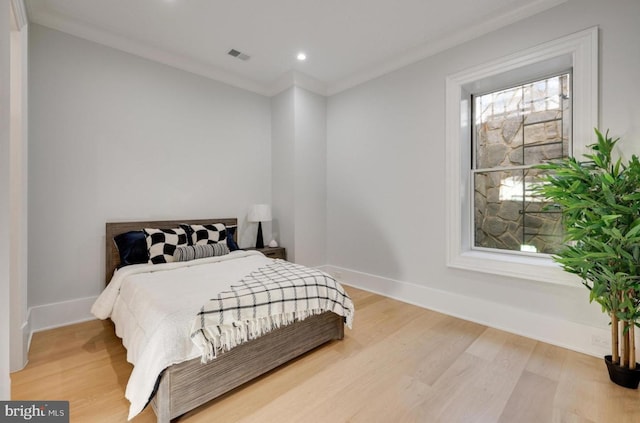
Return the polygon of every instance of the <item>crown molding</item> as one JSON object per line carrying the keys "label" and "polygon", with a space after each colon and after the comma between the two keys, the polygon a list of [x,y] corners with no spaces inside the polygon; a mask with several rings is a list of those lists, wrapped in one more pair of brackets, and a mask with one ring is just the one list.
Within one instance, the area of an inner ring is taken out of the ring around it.
{"label": "crown molding", "polygon": [[274,96],[294,86],[303,88],[316,94],[323,96],[327,96],[327,91],[326,86],[322,81],[300,72],[291,70],[283,74],[272,86],[269,96]]}
{"label": "crown molding", "polygon": [[[463,31],[458,31],[440,39],[408,50],[388,60],[379,62],[343,78],[327,83],[293,70],[287,72],[272,83],[264,83],[229,72],[202,61],[144,43],[135,41],[108,31],[92,27],[83,23],[41,10],[36,13],[27,5],[30,21],[60,31],[157,62],[265,96],[273,96],[293,86],[299,86],[322,96],[331,96],[419,61],[478,37],[563,3],[568,0],[533,0],[523,7],[482,22]],[[25,25],[27,21],[24,0],[11,0],[17,12]]]}
{"label": "crown molding", "polygon": [[75,20],[65,18],[46,12],[33,13],[29,9],[29,15],[31,22],[122,51],[198,75],[262,95],[269,96],[272,91],[270,86],[261,83],[218,68],[186,56],[155,47],[145,43],[135,41],[111,32],[90,26]]}
{"label": "crown molding", "polygon": [[11,0],[11,4],[16,26],[18,30],[22,30],[28,23],[27,11],[25,5],[24,0]]}
{"label": "crown molding", "polygon": [[346,77],[327,84],[327,96],[336,94],[424,59],[506,26],[566,2],[568,0],[534,0],[522,7],[513,11],[499,15],[463,30],[452,33],[442,38],[408,50],[394,58],[384,61]]}

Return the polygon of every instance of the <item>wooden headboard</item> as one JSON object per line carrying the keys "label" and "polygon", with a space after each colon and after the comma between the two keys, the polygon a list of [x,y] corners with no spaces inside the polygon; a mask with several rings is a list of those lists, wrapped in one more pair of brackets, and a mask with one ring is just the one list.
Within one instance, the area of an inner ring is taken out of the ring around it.
{"label": "wooden headboard", "polygon": [[[237,225],[237,218],[210,218],[208,219],[193,219],[150,221],[120,222],[107,222],[105,233],[106,250],[105,273],[105,285],[109,283],[117,267],[120,263],[120,257],[117,248],[113,239],[116,235],[131,231],[141,230],[145,228],[158,228],[165,229],[176,228],[180,224],[199,224],[222,223],[226,226],[232,226]],[[236,230],[234,237],[237,243],[238,230]]]}

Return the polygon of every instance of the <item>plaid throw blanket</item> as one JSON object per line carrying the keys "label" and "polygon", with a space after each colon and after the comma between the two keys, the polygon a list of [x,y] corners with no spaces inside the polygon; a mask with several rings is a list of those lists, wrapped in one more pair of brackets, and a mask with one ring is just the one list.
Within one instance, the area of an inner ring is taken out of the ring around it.
{"label": "plaid throw blanket", "polygon": [[260,336],[278,327],[305,319],[310,316],[330,311],[344,317],[348,328],[352,327],[354,309],[352,301],[338,282],[324,272],[281,260],[276,261],[251,273],[227,291],[223,292],[203,306],[194,321],[191,332],[191,340],[202,350],[202,363],[216,358],[218,351],[226,351],[242,343]]}

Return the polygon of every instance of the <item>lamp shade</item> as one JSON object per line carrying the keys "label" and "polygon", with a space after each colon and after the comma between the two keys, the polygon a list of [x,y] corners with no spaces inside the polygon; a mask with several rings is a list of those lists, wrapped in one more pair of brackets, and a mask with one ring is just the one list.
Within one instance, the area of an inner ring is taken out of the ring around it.
{"label": "lamp shade", "polygon": [[248,222],[263,222],[272,220],[271,207],[267,204],[258,204],[252,206],[249,211],[248,216]]}

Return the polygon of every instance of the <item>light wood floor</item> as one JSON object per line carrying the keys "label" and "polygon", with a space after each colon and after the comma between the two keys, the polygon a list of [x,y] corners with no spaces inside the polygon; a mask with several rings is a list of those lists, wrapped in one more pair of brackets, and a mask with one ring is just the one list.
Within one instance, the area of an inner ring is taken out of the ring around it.
{"label": "light wood floor", "polygon": [[[328,344],[248,385],[181,417],[178,422],[297,422],[465,422],[537,423],[548,422],[640,422],[640,393],[611,384],[602,360],[430,311],[355,289],[346,287],[356,303],[356,317],[353,331],[347,329],[345,339]],[[71,422],[126,422],[128,403],[123,397],[131,366],[125,361],[125,351],[109,322],[92,321],[34,334],[27,368],[12,375],[12,397],[17,400],[70,400]],[[134,423],[155,422],[155,413],[149,408],[134,419]]]}

